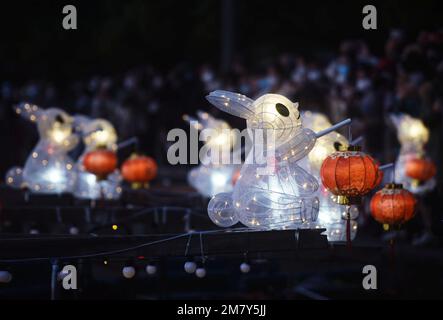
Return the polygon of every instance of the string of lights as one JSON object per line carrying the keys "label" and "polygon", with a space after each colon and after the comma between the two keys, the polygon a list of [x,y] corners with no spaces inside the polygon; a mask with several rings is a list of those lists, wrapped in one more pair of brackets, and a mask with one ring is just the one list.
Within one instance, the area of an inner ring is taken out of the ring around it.
{"label": "string of lights", "polygon": [[[203,235],[209,234],[220,233],[224,233],[236,231],[239,232],[252,232],[245,229],[247,228],[240,228],[233,230],[216,230],[200,231],[196,231],[175,235],[167,238],[149,242],[121,249],[98,252],[78,255],[53,257],[54,256],[43,257],[39,257],[19,259],[0,259],[0,263],[23,263],[40,261],[63,260],[70,260],[91,258],[102,257],[106,257],[128,252],[134,251],[142,248],[163,243],[185,237],[190,237],[194,234],[199,235],[201,240]],[[62,239],[61,237],[54,237],[52,240],[56,241]],[[24,240],[22,239],[14,238],[10,239],[7,240]],[[202,248],[202,257],[204,254]]]}

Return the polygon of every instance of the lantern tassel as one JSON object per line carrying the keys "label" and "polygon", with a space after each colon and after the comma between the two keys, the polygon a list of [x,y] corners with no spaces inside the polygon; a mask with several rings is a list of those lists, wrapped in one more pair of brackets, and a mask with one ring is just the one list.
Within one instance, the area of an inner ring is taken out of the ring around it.
{"label": "lantern tassel", "polygon": [[316,133],[316,138],[319,138],[332,132],[346,125],[348,125],[353,121],[349,118],[347,119],[342,121],[324,130],[320,131]]}
{"label": "lantern tassel", "polygon": [[390,253],[391,261],[394,262],[395,250],[395,246],[394,248],[395,242],[395,240],[394,239],[390,239],[389,244]]}
{"label": "lantern tassel", "polygon": [[99,200],[99,206],[100,208],[105,207],[105,194],[101,181],[99,181],[99,190],[100,194],[99,198],[100,202]]}
{"label": "lantern tassel", "polygon": [[396,271],[395,270],[395,240],[393,237],[389,242],[389,256],[390,264],[392,272]]}
{"label": "lantern tassel", "polygon": [[352,248],[351,235],[351,220],[350,211],[350,207],[348,204],[346,207],[346,220],[347,218],[346,225],[346,240],[348,249],[350,249]]}

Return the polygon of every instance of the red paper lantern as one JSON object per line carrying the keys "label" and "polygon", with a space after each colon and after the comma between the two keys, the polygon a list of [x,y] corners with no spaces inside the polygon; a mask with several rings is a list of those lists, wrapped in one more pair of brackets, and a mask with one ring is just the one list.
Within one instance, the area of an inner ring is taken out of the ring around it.
{"label": "red paper lantern", "polygon": [[86,154],[83,160],[83,164],[86,170],[91,173],[96,175],[98,179],[103,179],[107,177],[107,175],[111,173],[116,169],[118,160],[116,155],[113,151],[105,149],[96,149],[98,150],[91,151]]}
{"label": "red paper lantern", "polygon": [[391,225],[399,225],[408,221],[413,217],[415,212],[416,200],[412,193],[404,189],[401,184],[395,184],[391,183],[386,185],[383,189],[377,192],[371,199],[370,206],[371,213],[374,219],[382,224]]}
{"label": "red paper lantern", "polygon": [[415,158],[407,161],[405,165],[405,172],[407,176],[411,178],[420,182],[424,182],[430,179],[435,176],[436,172],[436,167],[434,163],[430,160],[422,158]]}
{"label": "red paper lantern", "polygon": [[121,168],[122,175],[125,180],[133,184],[133,187],[139,187],[144,184],[146,184],[150,181],[156,177],[158,167],[155,160],[150,157],[146,156],[141,156],[135,155],[130,158],[126,160],[123,164]]}
{"label": "red paper lantern", "polygon": [[380,172],[379,167],[372,157],[362,152],[359,146],[350,146],[345,150],[340,150],[328,156],[322,164],[320,173],[323,184],[331,193],[337,196],[337,202],[341,204],[349,204],[358,203],[360,198],[368,193],[380,183]]}

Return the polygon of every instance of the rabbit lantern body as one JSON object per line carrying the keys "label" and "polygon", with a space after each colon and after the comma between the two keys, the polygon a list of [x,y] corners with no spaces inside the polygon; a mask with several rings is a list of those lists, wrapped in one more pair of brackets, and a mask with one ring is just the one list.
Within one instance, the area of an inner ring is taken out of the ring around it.
{"label": "rabbit lantern body", "polygon": [[298,161],[307,156],[314,146],[316,141],[316,135],[312,130],[303,128],[298,106],[282,95],[274,94],[266,94],[254,100],[240,94],[224,91],[216,91],[209,94],[207,98],[214,106],[233,115],[246,119],[250,138],[258,129],[268,142],[263,153],[267,160],[265,164],[259,163],[255,160],[256,149],[263,149],[263,145],[253,142],[253,147],[247,155],[232,193],[221,193],[214,196],[208,204],[208,213],[212,221],[219,226],[227,227],[235,224],[239,221],[246,226],[257,229],[284,229],[297,228],[306,221],[315,221],[318,213],[319,201],[315,194],[318,188],[317,179],[299,166]]}
{"label": "rabbit lantern body", "polygon": [[67,153],[78,144],[78,138],[74,131],[73,122],[73,118],[62,110],[55,108],[43,109],[35,105],[28,103],[21,103],[15,107],[16,113],[30,121],[36,123],[39,135],[39,141],[28,157],[23,168],[13,167],[7,174],[6,179],[7,183],[14,187],[27,187],[32,193],[59,193],[72,192],[75,179],[75,173],[73,161]]}

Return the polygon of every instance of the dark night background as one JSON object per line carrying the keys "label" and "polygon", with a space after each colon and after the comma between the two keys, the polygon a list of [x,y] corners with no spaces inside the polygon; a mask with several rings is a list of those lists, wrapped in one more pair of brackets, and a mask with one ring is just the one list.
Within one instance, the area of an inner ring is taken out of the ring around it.
{"label": "dark night background", "polygon": [[[218,0],[212,1],[175,1],[171,0],[153,1],[132,0],[126,1],[111,0],[103,1],[23,1],[19,0],[2,4],[0,15],[1,49],[0,53],[2,78],[24,81],[30,78],[39,78],[63,81],[87,77],[96,72],[105,73],[121,72],[148,61],[162,68],[168,68],[180,61],[195,63],[208,62],[219,63],[222,43],[221,36],[222,2]],[[343,38],[362,37],[369,42],[377,54],[383,50],[383,44],[390,29],[400,27],[412,36],[423,30],[431,30],[441,26],[441,7],[438,1],[305,1],[258,1],[233,1],[234,51],[248,61],[258,59],[283,52],[292,51],[312,54],[315,49],[334,50]],[[362,15],[361,10],[365,4],[375,4],[378,10],[378,31],[365,31],[361,26]],[[74,4],[78,11],[78,30],[68,32],[61,27],[62,9],[65,4]]]}

